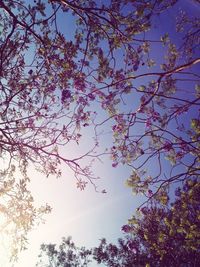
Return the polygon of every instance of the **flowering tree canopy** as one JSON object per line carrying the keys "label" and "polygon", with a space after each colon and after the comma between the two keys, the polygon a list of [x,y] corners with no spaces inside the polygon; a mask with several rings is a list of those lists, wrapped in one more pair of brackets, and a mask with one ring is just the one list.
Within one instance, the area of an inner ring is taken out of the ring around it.
{"label": "flowering tree canopy", "polygon": [[[1,159],[0,182],[2,199],[7,199],[1,203],[1,213],[5,215],[7,223],[11,220],[16,224],[18,220],[6,213],[7,201],[12,201],[13,209],[18,210],[23,230],[31,229],[26,225],[32,225],[35,217],[26,215],[25,206],[30,207],[30,215],[33,211],[31,195],[27,188],[29,178],[27,172],[30,165],[47,176],[51,175],[60,176],[62,162],[74,173],[79,188],[83,190],[88,182],[92,183],[97,191],[95,180],[98,175],[92,172],[90,163],[104,155],[110,155],[113,168],[123,163],[130,167],[131,173],[127,183],[136,193],[141,192],[151,199],[170,184],[199,176],[199,144],[200,122],[199,116],[200,94],[200,84],[197,70],[200,60],[198,48],[200,40],[200,17],[192,17],[183,10],[177,15],[177,20],[173,32],[177,31],[177,39],[163,31],[159,36],[152,33],[154,25],[159,17],[165,16],[166,10],[176,9],[180,1],[173,0],[149,1],[113,0],[107,1],[57,0],[41,1],[1,0],[0,5],[0,148]],[[71,151],[72,147],[81,145],[85,138],[84,133],[93,137],[90,148],[74,155],[65,151]],[[111,141],[107,147],[102,142],[101,134],[104,128],[109,128]],[[153,171],[147,170],[153,161],[156,167]],[[158,50],[160,54],[158,59],[154,51]],[[69,20],[74,26],[69,27]],[[166,159],[172,163],[166,163]]]}

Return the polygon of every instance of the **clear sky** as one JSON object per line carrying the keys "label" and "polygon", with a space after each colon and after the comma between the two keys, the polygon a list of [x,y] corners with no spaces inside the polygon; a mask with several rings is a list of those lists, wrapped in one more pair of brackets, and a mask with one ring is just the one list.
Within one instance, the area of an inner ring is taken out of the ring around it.
{"label": "clear sky", "polygon": [[105,163],[98,167],[97,171],[101,174],[103,178],[100,183],[109,192],[105,194],[96,193],[92,187],[88,187],[85,191],[81,192],[77,189],[73,179],[67,172],[61,179],[57,180],[53,178],[47,179],[41,177],[37,173],[31,172],[35,177],[33,181],[32,186],[35,197],[41,204],[45,202],[49,203],[53,208],[52,213],[46,216],[47,221],[30,234],[30,248],[21,255],[19,263],[14,266],[19,267],[34,266],[39,247],[41,243],[46,242],[59,243],[62,237],[71,236],[77,245],[90,247],[98,244],[100,238],[104,237],[111,241],[116,241],[118,237],[123,234],[120,229],[122,225],[126,223],[127,219],[130,218],[139,203],[131,194],[129,189],[124,186],[124,181],[128,174],[128,171],[111,170],[109,163]]}
{"label": "clear sky", "polygon": [[[52,208],[52,213],[46,216],[46,223],[40,225],[33,231],[29,235],[29,242],[28,249],[21,253],[18,263],[13,265],[16,267],[34,267],[37,261],[37,256],[39,253],[39,248],[42,243],[59,243],[62,237],[71,236],[76,245],[90,247],[97,245],[102,237],[107,238],[109,242],[114,242],[122,235],[121,226],[126,223],[142,200],[142,197],[136,197],[131,194],[131,190],[124,185],[126,179],[130,174],[130,169],[125,167],[115,168],[111,168],[111,161],[105,157],[102,163],[100,162],[95,164],[95,171],[101,178],[97,183],[100,189],[106,189],[107,194],[96,193],[93,187],[89,185],[84,192],[76,188],[76,182],[69,170],[64,167],[62,177],[58,179],[51,177],[47,179],[33,169],[29,169],[31,180],[30,190],[32,190],[35,201],[38,205],[48,203]],[[197,12],[195,2],[186,0],[182,0],[179,5],[189,9],[192,12]],[[173,18],[173,13],[170,13],[169,20],[166,24],[160,25],[160,29],[155,28],[153,33],[156,38],[156,32],[160,33],[161,27],[169,31]],[[4,262],[1,258],[0,267],[11,267],[10,263]],[[68,27],[74,26],[69,24],[69,19],[68,21]],[[86,147],[89,141],[86,141]],[[67,153],[73,153],[68,150]]]}

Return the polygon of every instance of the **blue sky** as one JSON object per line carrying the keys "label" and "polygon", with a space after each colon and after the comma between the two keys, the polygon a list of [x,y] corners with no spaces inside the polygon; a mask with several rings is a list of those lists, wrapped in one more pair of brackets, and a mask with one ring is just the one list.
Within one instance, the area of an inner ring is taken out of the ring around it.
{"label": "blue sky", "polygon": [[60,243],[62,236],[71,236],[77,245],[90,247],[98,244],[100,238],[104,237],[111,241],[116,241],[119,236],[124,234],[121,231],[121,226],[126,223],[127,219],[131,217],[140,201],[132,196],[130,190],[123,185],[128,171],[111,170],[110,165],[105,163],[96,170],[104,177],[100,182],[108,192],[107,194],[101,194],[94,192],[93,188],[89,187],[83,192],[78,191],[72,177],[68,173],[58,180],[52,178],[46,179],[31,171],[31,175],[36,176],[32,183],[32,189],[39,205],[39,203],[48,202],[53,208],[52,213],[46,217],[46,223],[38,227],[30,235],[30,248],[22,254],[19,262],[16,267],[34,266],[39,246],[42,242]]}
{"label": "blue sky", "polygon": [[[111,162],[108,157],[105,157],[102,162],[98,162],[94,164],[95,173],[101,177],[97,182],[99,189],[106,189],[107,194],[96,193],[93,187],[89,185],[85,191],[79,191],[76,187],[76,182],[73,176],[66,167],[62,168],[63,173],[61,178],[57,179],[53,177],[45,178],[34,170],[30,168],[29,172],[31,177],[35,178],[31,180],[30,189],[32,190],[35,201],[38,206],[42,204],[47,203],[52,206],[52,213],[46,216],[46,223],[40,225],[33,231],[29,235],[29,245],[27,250],[21,253],[18,263],[13,265],[16,267],[31,267],[35,266],[39,252],[39,248],[42,243],[59,243],[62,237],[72,236],[72,238],[78,246],[92,247],[98,244],[100,238],[105,237],[111,242],[115,242],[119,237],[124,235],[121,231],[121,226],[127,222],[137,207],[143,200],[143,196],[132,196],[130,188],[125,187],[125,181],[130,174],[130,168],[123,166],[116,168],[111,167]],[[174,13],[170,11],[166,13],[165,18],[157,18],[160,23],[159,27],[154,28],[151,33],[152,39],[160,35],[161,31],[170,31],[174,24]],[[187,9],[194,14],[199,12],[197,5],[194,1],[180,0],[176,10],[182,7]],[[72,20],[61,17],[60,22],[64,31],[68,34],[68,29],[74,30]],[[105,142],[111,142],[106,133],[110,131],[109,124],[105,130]],[[85,142],[84,146],[87,147],[90,143],[89,137]],[[10,263],[5,263],[3,267],[10,267]],[[66,152],[76,154],[76,150]],[[176,40],[176,36],[172,33],[174,40]],[[155,51],[155,58],[158,56]]]}

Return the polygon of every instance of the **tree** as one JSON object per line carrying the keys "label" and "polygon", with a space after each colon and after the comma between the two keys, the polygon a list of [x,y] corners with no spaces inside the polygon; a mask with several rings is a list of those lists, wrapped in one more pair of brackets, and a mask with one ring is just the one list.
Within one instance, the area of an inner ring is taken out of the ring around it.
{"label": "tree", "polygon": [[[96,182],[97,175],[92,172],[90,163],[104,155],[110,155],[113,167],[122,164],[130,166],[132,172],[128,181],[135,193],[141,192],[147,196],[152,190],[151,198],[161,192],[163,187],[174,182],[182,181],[199,175],[199,92],[200,88],[199,77],[196,66],[200,63],[198,47],[200,18],[192,18],[183,11],[179,14],[176,26],[180,40],[174,43],[165,32],[155,40],[151,39],[151,30],[158,16],[163,16],[168,9],[175,10],[180,1],[173,0],[169,1],[116,1],[112,0],[105,3],[98,1],[84,1],[50,0],[46,2],[36,0],[30,3],[21,1],[2,0],[0,4],[1,35],[0,44],[0,151],[3,165],[1,172],[1,185],[2,199],[12,198],[13,210],[20,210],[21,215],[25,209],[17,206],[18,201],[22,201],[28,207],[29,200],[24,196],[31,193],[25,188],[29,181],[27,173],[28,167],[32,165],[47,176],[51,175],[60,176],[63,162],[72,170],[77,180],[77,187],[83,190],[88,182],[92,183],[97,191]],[[87,151],[81,150],[75,155],[66,154],[62,147],[71,151],[72,146],[81,146],[85,136],[93,135],[93,143]],[[108,125],[112,133],[110,146],[104,147],[101,142],[102,129]],[[59,20],[60,15],[64,19],[73,21],[76,26],[74,31],[66,32]],[[154,61],[154,51],[158,46],[163,57]],[[185,89],[182,80],[190,86],[190,96],[184,96]],[[157,162],[156,171],[146,170],[153,162]],[[185,119],[185,111],[191,116],[190,124]],[[166,166],[165,157],[171,161],[172,167]],[[9,194],[6,188],[8,183],[13,194]],[[1,208],[1,213],[7,217],[5,210]],[[35,216],[27,222],[33,224]],[[17,186],[22,193],[15,191]],[[99,109],[104,110],[100,116]],[[20,171],[21,177],[17,178]],[[5,208],[10,207],[5,203]]]}
{"label": "tree", "polygon": [[[6,246],[10,249],[7,252],[9,257],[11,261],[17,261],[18,257],[20,251],[26,249],[28,243],[27,234],[39,224],[43,221],[43,215],[47,214],[51,211],[51,207],[47,204],[40,207],[34,207],[34,200],[30,192],[27,188],[25,180],[21,179],[19,183],[15,182],[14,178],[8,177],[8,180],[1,181],[1,188],[0,195],[1,199],[0,206],[1,219],[0,221],[1,241],[4,240],[6,241]],[[4,250],[1,255],[1,259],[3,256]]]}
{"label": "tree", "polygon": [[[177,188],[175,195],[175,200],[169,204],[168,200],[164,205],[161,199],[153,200],[139,210],[137,215],[135,215],[129,220],[129,224],[122,226],[122,230],[126,233],[126,237],[118,239],[118,244],[108,243],[104,237],[98,246],[89,250],[89,254],[99,264],[103,264],[110,267],[134,267],[145,267],[149,266],[162,267],[174,266],[181,267],[185,266],[190,267],[199,266],[200,260],[200,228],[199,224],[200,218],[200,184],[198,179],[190,179],[184,183],[183,188]],[[46,245],[40,248],[51,262],[54,255],[56,259],[55,266],[59,265],[57,260],[62,252],[62,249],[59,251],[52,249],[52,245]],[[60,266],[65,266],[65,263],[69,261],[67,256],[64,256],[64,260],[59,261]],[[45,261],[43,256],[40,263]],[[76,266],[72,264],[68,266]],[[79,258],[81,256],[76,254]],[[76,262],[77,259],[72,262]],[[49,267],[48,263],[46,266]]]}
{"label": "tree", "polygon": [[41,245],[41,254],[38,256],[41,258],[39,263],[38,261],[37,266],[40,267],[38,266],[55,267],[60,266],[67,267],[84,267],[89,265],[87,264],[91,261],[90,257],[92,252],[88,249],[86,249],[83,247],[80,248],[75,246],[74,242],[72,241],[71,237],[66,238],[63,238],[61,244],[58,249],[55,244]]}
{"label": "tree", "polygon": [[142,207],[140,210],[140,215],[136,216],[129,220],[130,226],[128,230],[139,243],[141,248],[144,249],[149,257],[149,263],[153,262],[151,266],[198,266],[200,262],[199,252],[200,250],[200,229],[199,225],[200,215],[200,210],[199,206],[200,200],[199,196],[200,188],[199,178],[188,179],[184,184],[182,189],[178,188],[175,193],[176,197],[173,203],[168,200],[163,203],[163,195],[149,205]]}

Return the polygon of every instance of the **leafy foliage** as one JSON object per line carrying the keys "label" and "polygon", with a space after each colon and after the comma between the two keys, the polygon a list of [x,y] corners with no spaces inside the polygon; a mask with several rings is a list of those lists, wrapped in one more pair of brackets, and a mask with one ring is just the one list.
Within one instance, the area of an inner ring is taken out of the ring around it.
{"label": "leafy foliage", "polygon": [[[98,246],[89,250],[87,255],[94,259],[97,264],[103,264],[103,266],[116,267],[128,267],[132,266],[143,267],[153,266],[158,267],[166,267],[170,266],[181,267],[187,266],[189,267],[198,266],[200,262],[200,186],[199,179],[190,179],[184,183],[183,187],[176,190],[175,202],[163,204],[161,200],[154,200],[147,205],[141,208],[136,215],[129,220],[129,224],[123,226],[122,229],[126,236],[118,240],[118,244],[109,243],[103,238]],[[57,265],[64,267],[66,262],[71,263],[66,255],[63,260],[58,262],[62,249],[59,251],[52,249],[52,245],[46,245],[41,248],[46,254],[51,263],[52,259],[55,255]],[[72,266],[78,260],[76,259],[68,266]],[[44,256],[40,261],[44,263]],[[80,259],[80,255],[76,254]],[[48,263],[46,266],[50,266]]]}
{"label": "leafy foliage", "polygon": [[200,186],[199,179],[189,179],[184,184],[183,189],[179,188],[175,192],[176,198],[170,205],[169,200],[164,203],[163,202],[162,196],[155,201],[155,200],[149,205],[140,208],[138,216],[134,216],[129,222],[130,228],[128,232],[133,235],[133,240],[137,240],[140,245],[140,249],[146,251],[150,265],[155,266],[197,266],[200,262],[199,252],[200,250],[200,229],[199,225],[200,219]]}
{"label": "leafy foliage", "polygon": [[41,254],[38,256],[42,259],[37,264],[37,266],[55,267],[59,266],[68,267],[83,267],[87,266],[90,261],[91,250],[85,249],[84,247],[78,248],[78,246],[77,248],[69,236],[67,239],[63,238],[61,244],[58,249],[57,247],[56,249],[56,245],[52,244],[44,245],[44,243],[41,247]]}
{"label": "leafy foliage", "polygon": [[43,221],[43,215],[48,214],[51,210],[50,206],[47,204],[38,208],[34,207],[34,200],[32,196],[30,191],[26,188],[26,181],[22,179],[17,184],[14,178],[9,177],[9,179],[5,179],[1,185],[0,194],[1,199],[0,206],[0,211],[1,215],[0,224],[1,237],[5,237],[6,242],[9,242],[10,248],[8,255],[11,260],[17,260],[19,252],[27,248],[28,241],[26,236],[31,229],[34,229],[37,225]]}
{"label": "leafy foliage", "polygon": [[199,251],[200,253],[200,229],[199,225],[200,219],[200,184],[198,179],[191,179],[184,183],[183,189],[179,188],[176,191],[176,200],[170,204],[168,200],[164,205],[162,199],[154,200],[150,203],[139,210],[137,215],[133,216],[129,221],[129,225],[123,225],[122,230],[128,235],[123,239],[119,239],[118,246],[112,244],[108,244],[104,238],[98,247],[94,249],[94,256],[98,263],[103,263],[107,266],[165,266],[180,266],[198,266],[200,262]]}

